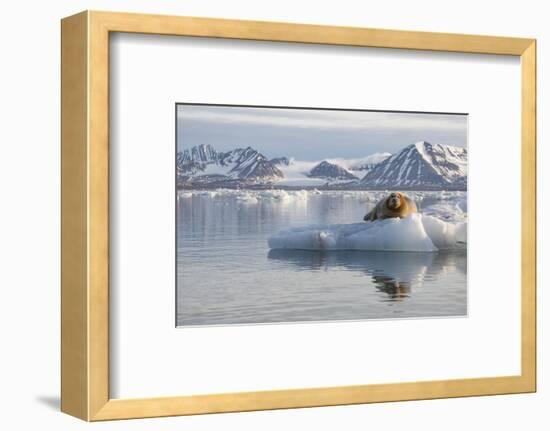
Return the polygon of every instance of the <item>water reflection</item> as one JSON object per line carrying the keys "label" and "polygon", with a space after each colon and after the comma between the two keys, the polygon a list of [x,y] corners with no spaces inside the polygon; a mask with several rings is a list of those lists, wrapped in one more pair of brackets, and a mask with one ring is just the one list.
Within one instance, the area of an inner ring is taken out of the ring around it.
{"label": "water reflection", "polygon": [[345,251],[321,252],[284,250],[268,251],[267,239],[282,229],[313,224],[354,223],[361,219],[374,200],[366,202],[362,196],[310,194],[307,199],[252,199],[202,192],[177,200],[177,325],[246,324],[263,323],[447,316],[464,316],[467,312],[466,277],[466,254],[460,254]]}
{"label": "water reflection", "polygon": [[368,275],[372,283],[379,292],[385,293],[389,301],[401,301],[411,296],[413,290],[421,288],[426,281],[432,281],[443,275],[455,272],[465,275],[467,270],[466,252],[413,253],[405,252],[357,251],[313,251],[281,249],[279,250],[269,250],[268,259],[280,262],[285,265],[292,264],[297,271],[327,270],[344,270]]}
{"label": "water reflection", "polygon": [[182,198],[177,201],[177,218],[178,240],[181,244],[185,241],[184,234],[191,234],[195,240],[218,239],[224,236],[232,237],[256,235],[264,235],[269,236],[286,227],[299,225],[316,224],[347,223],[361,221],[365,211],[370,209],[374,205],[359,203],[355,200],[339,197],[320,195],[314,195],[306,199],[291,198],[278,200],[257,200],[252,202],[237,199],[222,194],[212,197],[205,195],[198,195],[188,198]]}

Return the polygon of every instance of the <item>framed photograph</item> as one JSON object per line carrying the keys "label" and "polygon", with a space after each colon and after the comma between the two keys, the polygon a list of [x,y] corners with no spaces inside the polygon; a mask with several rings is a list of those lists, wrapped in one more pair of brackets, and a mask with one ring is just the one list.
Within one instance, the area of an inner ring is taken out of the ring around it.
{"label": "framed photograph", "polygon": [[535,40],[529,39],[86,11],[62,20],[62,355],[61,410],[88,421],[532,392],[536,390],[536,207]]}
{"label": "framed photograph", "polygon": [[180,104],[176,105],[176,170],[177,326],[332,321],[347,320],[467,316],[467,114],[394,112],[274,107]]}

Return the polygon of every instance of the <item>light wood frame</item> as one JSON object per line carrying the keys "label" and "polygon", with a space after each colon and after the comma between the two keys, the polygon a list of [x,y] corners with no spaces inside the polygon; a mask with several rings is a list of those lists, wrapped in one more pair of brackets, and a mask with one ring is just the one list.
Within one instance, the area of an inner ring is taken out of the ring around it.
{"label": "light wood frame", "polygon": [[[61,68],[62,74],[61,100],[62,104],[62,191],[61,376],[61,411],[88,421],[319,406],[532,392],[536,391],[536,42],[531,39],[387,30],[136,14],[86,11],[62,20]],[[109,399],[109,216],[108,210],[109,123],[109,36],[110,32],[122,32],[307,43],[509,55],[521,57],[521,130],[522,208],[521,233],[521,375],[499,377],[267,391],[137,399]]]}

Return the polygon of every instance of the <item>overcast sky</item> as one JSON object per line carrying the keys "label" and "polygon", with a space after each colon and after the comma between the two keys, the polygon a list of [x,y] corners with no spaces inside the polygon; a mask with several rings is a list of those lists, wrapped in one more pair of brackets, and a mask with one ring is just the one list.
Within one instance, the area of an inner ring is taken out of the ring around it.
{"label": "overcast sky", "polygon": [[235,148],[251,146],[269,158],[281,156],[294,157],[299,160],[318,160],[326,158],[360,158],[379,152],[395,153],[407,145],[423,140],[431,142],[464,147],[467,143],[467,115],[461,115],[409,113],[298,109],[187,105],[177,105],[177,139],[178,151],[202,144],[209,144],[219,151],[227,151]]}

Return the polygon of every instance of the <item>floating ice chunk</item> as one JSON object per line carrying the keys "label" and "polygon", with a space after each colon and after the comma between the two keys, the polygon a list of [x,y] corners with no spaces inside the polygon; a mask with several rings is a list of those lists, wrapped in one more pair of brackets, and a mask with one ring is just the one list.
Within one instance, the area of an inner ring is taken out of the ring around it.
{"label": "floating ice chunk", "polygon": [[421,209],[422,215],[423,218],[430,217],[435,218],[443,222],[451,223],[466,222],[467,218],[467,203],[465,199],[461,200],[451,201],[443,201],[434,203]]}
{"label": "floating ice chunk", "polygon": [[420,214],[414,214],[404,219],[388,219],[365,223],[333,225],[314,225],[283,230],[268,239],[268,244],[271,249],[331,250],[363,250],[386,251],[430,252],[438,250],[424,228]]}
{"label": "floating ice chunk", "polygon": [[201,190],[196,193],[196,195],[204,197],[208,197],[212,198],[216,197],[219,193],[219,191],[205,190]]}
{"label": "floating ice chunk", "polygon": [[433,216],[423,215],[422,220],[426,233],[427,233],[436,247],[443,250],[456,249],[465,249],[467,244],[467,222],[451,223],[439,219]]}
{"label": "floating ice chunk", "polygon": [[264,190],[257,193],[257,199],[265,201],[287,202],[297,200],[307,200],[308,196],[308,192],[305,190],[288,191],[282,190]]}
{"label": "floating ice chunk", "polygon": [[246,193],[239,194],[236,196],[236,200],[240,203],[250,204],[254,204],[258,203],[257,195],[256,197],[253,193],[248,193],[244,192]]}

